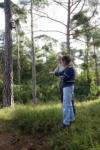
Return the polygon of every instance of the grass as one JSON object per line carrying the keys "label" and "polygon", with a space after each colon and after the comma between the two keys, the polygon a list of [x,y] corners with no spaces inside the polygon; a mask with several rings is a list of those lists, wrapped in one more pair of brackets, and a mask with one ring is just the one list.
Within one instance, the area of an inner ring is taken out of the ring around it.
{"label": "grass", "polygon": [[94,100],[96,101],[91,101],[80,103],[76,103],[76,111],[77,109],[76,115],[76,119],[75,123],[73,123],[69,129],[65,129],[61,131],[58,126],[62,121],[62,111],[61,107],[62,107],[60,103],[51,103],[39,105],[35,107],[33,107],[29,105],[25,106],[26,105],[17,105],[12,109],[8,108],[2,109],[0,111],[0,123],[5,122],[6,122],[6,128],[8,128],[9,132],[11,132],[19,130],[21,133],[21,135],[34,135],[41,136],[39,135],[45,136],[45,145],[47,142],[48,146],[48,150],[49,150],[50,147],[52,150],[100,150],[100,100]]}

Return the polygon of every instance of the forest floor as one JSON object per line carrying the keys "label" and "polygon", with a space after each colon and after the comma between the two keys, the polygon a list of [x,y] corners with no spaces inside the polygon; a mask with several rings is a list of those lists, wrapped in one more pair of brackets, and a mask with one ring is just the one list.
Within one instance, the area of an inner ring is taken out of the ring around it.
{"label": "forest floor", "polygon": [[26,105],[16,105],[14,109],[10,108],[1,109],[0,112],[0,150],[100,150],[100,100],[96,100],[92,101],[84,102],[80,103],[76,103],[76,119],[74,123],[72,124],[70,128],[67,128],[62,130],[59,128],[59,124],[61,124],[62,120],[62,107],[60,103],[53,103],[43,104],[33,107],[29,105],[25,106]]}

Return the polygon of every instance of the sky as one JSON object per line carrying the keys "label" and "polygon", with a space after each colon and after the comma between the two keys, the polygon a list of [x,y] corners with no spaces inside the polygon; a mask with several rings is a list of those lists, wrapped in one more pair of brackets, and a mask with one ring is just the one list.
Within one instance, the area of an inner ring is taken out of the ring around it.
{"label": "sky", "polygon": [[[60,24],[45,18],[40,18],[36,16],[34,17],[36,18],[35,25],[35,29],[36,31],[39,30],[58,30],[66,33],[66,28],[62,25]],[[62,6],[54,5],[49,6],[51,7],[47,7],[42,11],[46,11],[44,12],[50,15],[49,16],[59,20],[65,23],[66,25],[67,19],[67,14],[66,10],[61,7]],[[35,36],[42,34],[46,34],[58,40],[59,42],[59,44],[53,49],[55,49],[57,53],[58,52],[60,51],[60,44],[61,42],[65,42],[66,40],[66,36],[63,34],[58,33],[56,32],[35,32]],[[0,9],[0,30],[4,30],[5,25],[5,21],[4,14],[3,10]],[[85,48],[85,44],[81,42],[81,43],[78,41],[72,40],[71,46],[74,48],[78,49],[83,48]],[[30,23],[26,24],[28,25],[23,25],[23,28],[26,30],[27,27],[27,31],[26,32],[28,37],[31,37],[29,33],[30,33]],[[81,64],[81,61],[80,60],[76,60],[76,62],[77,64]],[[18,0],[12,0],[13,2],[17,4]],[[30,22],[30,19],[28,19],[28,22]],[[0,2],[2,1],[4,0],[0,0]]]}
{"label": "sky", "polygon": [[4,11],[2,10],[0,10],[0,30],[4,30],[5,23],[4,22]]}
{"label": "sky", "polygon": [[[39,30],[58,30],[64,32],[66,32],[66,28],[62,25],[60,24],[45,18],[43,18],[41,19],[36,17],[35,29],[36,31]],[[49,16],[57,19],[65,23],[68,21],[66,21],[67,19],[67,15],[65,14],[67,14],[66,10],[62,9],[60,6],[52,5],[50,7],[46,7],[45,12],[49,14]],[[54,38],[55,38],[61,42],[66,40],[66,39],[65,35],[61,34],[62,33],[53,32],[49,33],[51,32],[43,33],[45,32],[35,32],[35,35],[43,34],[47,34]],[[4,30],[5,23],[4,22],[4,14],[3,10],[0,9],[0,30],[4,29],[2,30]],[[25,30],[27,26],[27,29],[29,30],[28,26],[30,25],[28,24],[29,25],[25,25]],[[18,0],[13,0],[15,4],[16,2],[17,4]],[[27,31],[28,34],[30,31]],[[4,0],[0,0],[0,2],[2,1]],[[30,22],[30,21],[31,20],[27,21]],[[75,43],[74,44],[75,46]],[[84,46],[84,43],[83,44]]]}
{"label": "sky", "polygon": [[[40,18],[35,16],[36,20],[35,18],[35,29],[36,31],[39,30],[58,30],[64,32],[66,32],[66,28],[62,25],[58,23],[57,23],[45,18]],[[65,9],[61,8],[61,6],[53,5],[49,6],[51,7],[46,7],[45,11],[44,9],[43,11],[49,14],[49,16],[57,19],[65,23],[67,22],[67,15],[66,15],[67,13]],[[35,32],[35,36],[42,34],[46,34],[58,40],[59,40],[60,43],[64,41],[65,43],[66,39],[65,35],[59,33],[53,32],[49,33],[51,32],[44,33],[44,32]],[[75,41],[71,41],[71,46],[74,48],[80,49],[84,49],[85,48],[85,44],[83,42],[77,41],[73,40]],[[3,10],[0,9],[0,30],[4,30],[5,23],[3,22],[5,22],[4,19],[4,14]],[[29,24],[30,20],[28,20],[28,24],[27,25],[23,25],[23,28],[26,30],[27,27],[26,35],[30,37],[30,26]],[[60,51],[60,47],[59,44],[56,48],[57,52]],[[17,0],[11,0],[15,3],[16,3],[19,1]],[[4,0],[0,0],[1,3]]]}
{"label": "sky", "polygon": [[[38,18],[36,17],[35,29],[36,31],[39,30],[56,30],[56,29],[60,31],[63,31],[64,33],[65,29],[62,25],[61,25],[52,21],[49,20],[45,18],[40,19],[38,16]],[[63,21],[65,20],[63,19],[67,16],[63,15],[65,14],[64,10],[59,7],[56,7],[56,10],[55,8],[55,6],[50,6],[52,7],[48,7],[44,10],[48,13],[49,13],[51,17],[53,16],[55,18],[59,19],[59,18]],[[45,32],[35,32],[35,36],[42,34],[47,34],[52,37],[55,38],[60,41],[64,41],[65,39],[65,35],[60,34],[60,33],[53,32],[49,33],[51,32],[45,33],[47,32],[43,33]],[[5,27],[5,23],[4,12],[1,8],[0,10],[0,23],[1,21],[0,26],[0,30],[4,30]],[[30,27],[29,22],[28,24],[23,26],[25,29],[25,31],[27,27],[27,36],[30,36],[30,30],[29,25]],[[18,0],[13,0],[13,2],[17,4]],[[0,0],[1,3],[3,0]],[[59,11],[55,11],[57,10],[61,10]],[[30,22],[30,20],[27,21]],[[59,49],[58,46],[57,49]]]}

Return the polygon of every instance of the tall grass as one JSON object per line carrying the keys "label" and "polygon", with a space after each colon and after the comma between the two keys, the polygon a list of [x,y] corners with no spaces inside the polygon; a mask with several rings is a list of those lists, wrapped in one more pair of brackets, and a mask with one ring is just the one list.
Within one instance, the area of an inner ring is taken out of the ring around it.
{"label": "tall grass", "polygon": [[60,130],[59,125],[62,121],[62,108],[61,104],[54,103],[44,104],[32,107],[33,106],[26,105],[28,106],[22,105],[16,105],[14,109],[8,109],[10,108],[2,109],[0,112],[0,120],[6,120],[10,121],[10,128],[14,128],[15,131],[17,129],[25,133],[34,134],[34,133],[41,134],[39,133],[46,134],[46,135],[52,148],[52,150],[100,150],[100,104],[100,100],[94,100],[96,101],[92,101],[80,103],[76,103],[76,119],[75,123],[73,123],[69,129]]}
{"label": "tall grass", "polygon": [[43,106],[31,107],[29,106],[25,106],[17,107],[11,114],[12,119],[17,126],[15,127],[18,127],[25,131],[26,132],[32,133],[33,132],[39,131],[39,132],[41,131],[42,132],[53,128],[58,124],[61,122],[62,118],[62,112],[59,105],[55,106],[56,105],[49,106],[51,105],[41,105]]}

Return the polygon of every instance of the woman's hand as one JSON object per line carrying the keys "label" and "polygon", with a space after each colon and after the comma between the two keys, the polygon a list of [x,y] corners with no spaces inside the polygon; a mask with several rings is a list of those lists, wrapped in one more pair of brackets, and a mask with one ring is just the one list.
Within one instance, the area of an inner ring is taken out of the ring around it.
{"label": "woman's hand", "polygon": [[49,72],[50,75],[54,75],[54,72]]}

